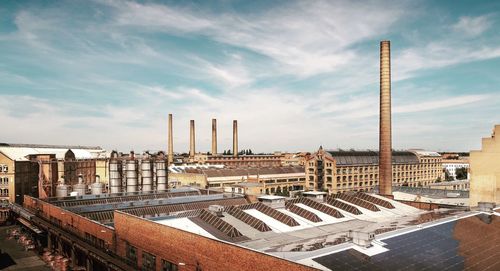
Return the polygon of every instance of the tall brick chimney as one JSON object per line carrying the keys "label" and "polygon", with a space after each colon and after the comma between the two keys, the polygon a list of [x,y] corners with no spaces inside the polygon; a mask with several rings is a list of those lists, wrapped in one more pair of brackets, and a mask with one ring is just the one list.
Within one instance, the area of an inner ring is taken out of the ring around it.
{"label": "tall brick chimney", "polygon": [[238,131],[237,120],[233,120],[233,156],[236,157],[238,156]]}
{"label": "tall brick chimney", "polygon": [[217,155],[217,121],[216,119],[212,119],[212,147],[211,154],[213,155]]}
{"label": "tall brick chimney", "polygon": [[169,114],[168,117],[168,148],[167,152],[168,156],[168,164],[174,163],[173,162],[174,157],[173,152],[173,137],[172,118],[172,114]]}
{"label": "tall brick chimney", "polygon": [[190,120],[190,143],[189,156],[190,158],[194,158],[195,154],[195,122],[194,120]]}
{"label": "tall brick chimney", "polygon": [[390,56],[390,41],[380,41],[380,104],[379,149],[379,195],[392,197],[392,149],[391,126],[391,79]]}

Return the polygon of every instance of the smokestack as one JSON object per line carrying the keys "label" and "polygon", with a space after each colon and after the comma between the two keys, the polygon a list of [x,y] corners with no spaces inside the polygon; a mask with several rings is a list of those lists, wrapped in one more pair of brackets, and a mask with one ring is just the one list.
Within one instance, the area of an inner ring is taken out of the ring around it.
{"label": "smokestack", "polygon": [[386,196],[392,196],[392,150],[391,127],[391,79],[390,56],[390,41],[381,41],[380,46],[380,104],[379,149],[379,194]]}
{"label": "smokestack", "polygon": [[238,133],[237,120],[233,120],[233,156],[236,157],[238,156]]}
{"label": "smokestack", "polygon": [[217,121],[216,119],[212,119],[212,150],[211,152],[213,156],[216,155],[217,155]]}
{"label": "smokestack", "polygon": [[195,124],[194,120],[190,120],[190,147],[189,154],[190,158],[194,158],[195,152]]}
{"label": "smokestack", "polygon": [[173,151],[173,137],[172,118],[172,114],[169,114],[168,117],[168,151],[167,149],[168,157],[168,164],[174,163],[173,162],[174,158]]}

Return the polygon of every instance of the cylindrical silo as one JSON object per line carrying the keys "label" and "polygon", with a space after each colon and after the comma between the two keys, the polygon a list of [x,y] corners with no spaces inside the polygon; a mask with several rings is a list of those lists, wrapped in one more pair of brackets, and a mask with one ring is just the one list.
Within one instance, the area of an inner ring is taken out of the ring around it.
{"label": "cylindrical silo", "polygon": [[87,187],[84,183],[83,180],[83,176],[80,174],[78,177],[78,183],[74,185],[73,186],[73,192],[77,192],[78,195],[85,195],[87,191]]}
{"label": "cylindrical silo", "polygon": [[127,159],[126,164],[126,182],[127,192],[137,192],[138,181],[137,166],[137,161],[135,158],[134,151],[130,152],[130,157]]}
{"label": "cylindrical silo", "polygon": [[69,187],[64,182],[64,177],[62,177],[59,179],[59,183],[56,188],[56,197],[67,197],[69,192]]}
{"label": "cylindrical silo", "polygon": [[150,155],[147,152],[143,154],[143,158],[141,161],[141,167],[142,187],[142,191],[152,191],[153,189],[153,183],[152,166],[151,159]]}
{"label": "cylindrical silo", "polygon": [[104,184],[100,182],[100,176],[98,175],[96,175],[96,182],[91,184],[91,194],[93,195],[97,195],[102,194],[104,188]]}
{"label": "cylindrical silo", "polygon": [[166,168],[167,161],[163,152],[158,152],[155,162],[156,174],[157,187],[156,188],[157,191],[162,191],[167,190],[167,166]]}
{"label": "cylindrical silo", "polygon": [[118,159],[118,155],[116,151],[112,151],[110,158],[109,167],[109,185],[110,193],[118,193],[122,192],[122,184],[121,163]]}

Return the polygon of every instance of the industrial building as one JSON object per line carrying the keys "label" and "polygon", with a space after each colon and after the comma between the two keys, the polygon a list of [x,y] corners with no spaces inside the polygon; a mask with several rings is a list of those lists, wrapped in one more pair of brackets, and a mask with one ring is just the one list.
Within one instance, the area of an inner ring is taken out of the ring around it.
{"label": "industrial building", "polygon": [[[89,270],[337,270],[355,269],[368,270],[387,269],[396,270],[419,269],[442,270],[447,269],[496,270],[500,268],[500,209],[495,207],[494,192],[488,192],[500,178],[494,178],[498,167],[485,162],[496,154],[495,137],[483,140],[483,150],[471,156],[472,179],[484,181],[479,185],[471,184],[471,195],[477,188],[479,201],[477,210],[472,211],[458,204],[437,201],[447,193],[443,190],[423,188],[442,175],[441,155],[420,150],[393,151],[391,142],[390,43],[384,40],[381,44],[379,151],[326,151],[321,148],[306,159],[304,168],[295,166],[277,168],[270,165],[244,169],[221,166],[186,166],[180,171],[174,166],[168,179],[175,180],[176,174],[188,174],[184,182],[206,182],[206,186],[169,189],[165,167],[169,161],[174,162],[171,121],[169,116],[169,141],[167,154],[121,155],[115,152],[111,154],[109,162],[109,193],[84,191],[68,197],[62,188],[58,197],[39,199],[26,195],[22,206],[14,205],[20,223],[31,232],[40,249],[65,258],[75,268],[83,267]],[[305,192],[292,198],[275,195],[256,195],[271,192],[272,186],[295,188],[303,184]],[[192,120],[190,162],[195,163],[194,124]],[[237,154],[237,123],[233,122],[234,159],[240,159]],[[456,200],[463,200],[468,191],[457,191]],[[255,198],[243,196],[251,189]],[[414,198],[398,199],[402,194],[408,194]],[[77,190],[82,182],[78,177]],[[251,165],[242,161],[241,166]],[[217,148],[212,147],[215,157]],[[495,132],[500,133],[498,125]]]}
{"label": "industrial building", "polygon": [[[482,242],[492,245],[498,244],[498,228],[500,210],[471,212],[464,209],[423,211],[405,204],[375,194],[357,193],[346,193],[326,196],[306,193],[303,197],[288,199],[276,196],[261,196],[258,202],[250,203],[241,195],[234,193],[224,193],[202,189],[185,188],[165,191],[142,192],[78,196],[41,200],[26,196],[23,208],[18,208],[19,219],[33,234],[40,245],[67,259],[76,267],[82,266],[89,270],[270,270],[333,270],[342,269],[342,262],[351,265],[371,265],[372,259],[387,264],[393,254],[403,254],[397,240],[415,240],[415,251],[426,251],[417,236],[432,236],[444,230],[449,232],[445,239],[439,238],[425,241],[434,243],[441,253],[449,253],[450,263],[432,260],[434,255],[423,255],[419,258],[408,258],[408,263],[429,268],[434,264],[445,265],[452,263],[464,267],[484,266],[482,261],[486,261],[494,269],[500,265],[499,257],[490,257],[496,250],[485,256],[477,246]],[[469,239],[463,234],[454,235],[459,232],[469,233],[481,229]],[[463,250],[444,246],[451,241]],[[467,224],[461,231],[459,224]],[[463,253],[464,249],[473,253]]]}
{"label": "industrial building", "polygon": [[195,120],[190,120],[190,141],[188,157],[177,156],[177,160],[174,154],[173,129],[173,114],[168,114],[168,144],[167,153],[169,164],[189,164],[212,165],[223,165],[226,167],[238,168],[245,167],[277,167],[282,165],[283,154],[279,152],[272,154],[239,154],[238,147],[238,125],[237,120],[233,120],[233,139],[232,154],[228,155],[225,155],[218,152],[217,139],[217,120],[212,118],[212,141],[211,152],[196,152],[196,139]]}
{"label": "industrial building", "polygon": [[[379,156],[377,151],[327,151],[320,148],[317,152],[312,154],[306,162],[306,187],[311,190],[327,190],[331,193],[336,193],[350,191],[372,191],[375,187],[379,186]],[[412,150],[408,151],[392,151],[392,184],[398,186],[420,187],[424,186],[428,186],[443,178],[443,174],[441,160],[441,156],[435,152],[428,152],[417,150]]]}
{"label": "industrial building", "polygon": [[[249,182],[261,184],[259,194],[273,194],[277,191],[282,191],[303,190],[305,185],[305,174],[304,167],[296,166],[289,166],[285,167],[257,167],[225,168],[203,167],[190,168],[170,167],[171,172],[169,175],[169,183],[173,186],[178,187],[184,185],[196,186],[224,190],[224,188],[230,188],[237,184]],[[253,190],[252,194],[258,192]]]}
{"label": "industrial building", "polygon": [[77,184],[79,175],[85,180],[94,180],[96,175],[100,175],[102,179],[106,180],[106,151],[99,147],[71,146],[44,145],[24,144],[16,144],[0,143],[0,181],[1,199],[13,202],[22,203],[23,195],[49,197],[55,195],[55,188],[58,180],[64,176],[67,184]]}

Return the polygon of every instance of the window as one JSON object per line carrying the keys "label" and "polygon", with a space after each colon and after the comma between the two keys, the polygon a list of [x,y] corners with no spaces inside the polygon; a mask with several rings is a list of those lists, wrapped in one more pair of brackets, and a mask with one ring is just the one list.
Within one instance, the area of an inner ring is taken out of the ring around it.
{"label": "window", "polygon": [[126,249],[126,258],[131,261],[134,265],[137,265],[137,248],[133,246],[132,246],[128,243],[127,242]]}
{"label": "window", "polygon": [[144,252],[142,254],[142,270],[145,271],[155,271],[156,269],[156,257],[150,253]]}
{"label": "window", "polygon": [[160,270],[165,271],[176,271],[178,270],[178,266],[175,264],[166,260],[163,260],[162,258],[162,269]]}

